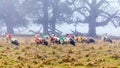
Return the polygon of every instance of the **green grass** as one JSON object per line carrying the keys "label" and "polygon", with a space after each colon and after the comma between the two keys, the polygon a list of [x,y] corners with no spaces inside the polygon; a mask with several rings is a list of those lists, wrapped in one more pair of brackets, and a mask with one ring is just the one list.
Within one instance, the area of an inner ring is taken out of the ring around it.
{"label": "green grass", "polygon": [[[55,44],[54,46],[32,45],[30,44],[32,43],[28,43],[22,42],[22,44],[20,46],[16,47],[15,46],[11,47],[12,46],[8,43],[7,45],[5,42],[0,46],[0,68],[120,68],[120,47],[119,42],[116,41],[116,43],[112,44],[101,42],[99,40],[97,44],[78,44],[74,47],[70,45],[65,45],[63,46]],[[25,40],[21,40],[23,41]]]}

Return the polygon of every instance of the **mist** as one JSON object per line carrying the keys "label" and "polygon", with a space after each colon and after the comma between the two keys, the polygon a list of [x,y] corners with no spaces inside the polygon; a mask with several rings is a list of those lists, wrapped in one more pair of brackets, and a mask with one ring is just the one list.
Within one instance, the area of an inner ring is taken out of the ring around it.
{"label": "mist", "polygon": [[78,35],[82,34],[86,34],[91,37],[101,35],[104,33],[108,33],[109,35],[116,36],[120,36],[120,7],[120,1],[118,0],[16,0],[0,0],[0,34],[8,33],[13,34],[33,34],[37,33],[48,34],[60,34],[60,35],[69,33],[78,34]]}

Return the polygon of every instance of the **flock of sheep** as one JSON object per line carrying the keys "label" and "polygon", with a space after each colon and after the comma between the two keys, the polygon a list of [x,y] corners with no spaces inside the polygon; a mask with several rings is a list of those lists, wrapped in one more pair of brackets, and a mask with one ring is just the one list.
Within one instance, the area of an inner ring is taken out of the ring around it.
{"label": "flock of sheep", "polygon": [[[75,43],[87,43],[87,44],[91,43],[95,43],[95,39],[93,38],[87,37],[80,35],[82,36],[77,36],[75,37],[74,35],[70,34],[66,36],[62,36],[60,37],[53,35],[47,35],[44,37],[42,37],[38,34],[36,34],[34,38],[34,43],[37,44],[49,45],[52,44],[59,44],[63,45],[66,44],[70,44],[74,46],[77,44]],[[6,37],[7,41],[10,41],[12,45],[13,44],[16,46],[20,45],[19,41],[12,37],[12,35],[8,33],[6,33]],[[112,43],[113,41],[111,39],[106,36],[102,36],[102,40],[105,42],[109,42]]]}

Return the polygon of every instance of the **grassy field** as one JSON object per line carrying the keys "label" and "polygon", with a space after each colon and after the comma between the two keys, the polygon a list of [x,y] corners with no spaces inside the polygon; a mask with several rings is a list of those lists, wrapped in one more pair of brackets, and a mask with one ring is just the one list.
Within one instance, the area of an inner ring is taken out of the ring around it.
{"label": "grassy field", "polygon": [[75,47],[70,45],[59,45],[55,44],[50,46],[39,45],[35,45],[32,40],[32,38],[18,38],[18,40],[20,40],[21,45],[17,47],[12,45],[11,44],[6,42],[4,39],[0,39],[0,68],[120,68],[120,41],[114,41],[114,43],[113,44],[107,43],[101,42],[103,41],[98,40],[96,44],[89,44],[81,43],[77,43]]}

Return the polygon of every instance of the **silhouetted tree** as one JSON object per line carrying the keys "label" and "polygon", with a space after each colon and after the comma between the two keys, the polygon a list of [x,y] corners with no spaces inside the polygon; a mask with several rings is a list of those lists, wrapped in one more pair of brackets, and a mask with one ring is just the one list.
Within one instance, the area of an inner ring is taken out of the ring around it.
{"label": "silhouetted tree", "polygon": [[[56,29],[56,24],[57,24],[62,21],[63,22],[64,20],[62,19],[65,19],[66,15],[70,15],[67,13],[70,13],[68,6],[65,2],[66,1],[61,2],[61,0],[34,0],[36,1],[32,0],[27,0],[27,1],[25,0],[22,5],[25,10],[24,10],[27,14],[29,18],[31,17],[35,23],[36,22],[38,24],[42,25],[43,27],[43,32],[44,34],[48,34],[49,30],[50,31],[53,33],[57,32],[55,31]],[[30,4],[32,5],[29,5]]]}
{"label": "silhouetted tree", "polygon": [[1,0],[0,5],[0,13],[1,17],[0,15],[1,20],[5,21],[2,23],[5,23],[7,30],[8,33],[14,34],[14,27],[16,27],[17,25],[17,27],[22,25],[23,27],[23,23],[25,26],[24,20],[20,15],[16,8],[14,4],[14,1],[12,0]]}
{"label": "silhouetted tree", "polygon": [[71,9],[66,1],[60,2],[63,0],[53,0],[50,2],[52,2],[51,6],[52,4],[51,10],[52,8],[52,14],[51,12],[52,17],[50,18],[50,22],[52,30],[52,34],[53,33],[57,32],[55,31],[56,29],[56,24],[62,24],[62,22],[65,23],[67,18],[68,21],[68,16],[70,18],[71,13],[72,15]]}
{"label": "silhouetted tree", "polygon": [[43,26],[43,33],[45,34],[49,34],[47,33],[51,30],[52,34],[53,33],[57,32],[55,31],[56,27],[56,24],[61,23],[87,23],[89,28],[88,34],[90,35],[88,36],[96,36],[96,27],[103,26],[107,25],[110,21],[111,22],[115,25],[115,21],[119,20],[118,19],[118,15],[117,17],[119,11],[115,10],[112,10],[112,8],[110,4],[111,3],[106,0],[24,0],[22,4],[21,5],[23,10],[20,12],[23,12],[23,16],[24,15],[29,18],[32,19],[33,19],[33,25],[34,23],[35,22]]}
{"label": "silhouetted tree", "polygon": [[23,1],[23,2],[21,6],[22,9],[25,9],[23,11],[24,13],[22,14],[26,16],[31,19],[32,19],[34,25],[35,24],[42,25],[43,27],[43,32],[44,34],[48,34],[48,26],[49,22],[48,18],[49,18],[48,14],[49,8],[48,10],[49,6],[49,0],[27,0]]}
{"label": "silhouetted tree", "polygon": [[88,32],[89,36],[96,36],[96,27],[103,26],[107,25],[109,22],[115,23],[112,21],[116,20],[113,18],[115,18],[118,12],[118,10],[112,10],[112,8],[110,4],[111,3],[106,0],[67,0],[69,4],[70,2],[71,6],[72,4],[74,8],[73,9],[74,12],[78,12],[76,13],[80,16],[76,17],[76,21],[74,22],[83,23],[87,23],[89,28]]}

